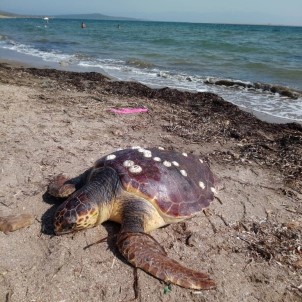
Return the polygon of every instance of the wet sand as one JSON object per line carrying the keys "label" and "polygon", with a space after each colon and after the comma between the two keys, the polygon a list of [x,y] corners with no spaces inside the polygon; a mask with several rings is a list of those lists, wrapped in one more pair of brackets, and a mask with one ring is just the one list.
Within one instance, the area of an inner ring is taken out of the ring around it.
{"label": "wet sand", "polygon": [[[133,278],[133,268],[122,259],[115,246],[114,235],[120,229],[117,224],[109,222],[95,228],[64,236],[53,236],[51,222],[54,211],[59,201],[45,195],[50,178],[61,172],[74,176],[82,172],[100,157],[116,149],[134,145],[163,147],[196,154],[207,159],[212,169],[225,185],[218,197],[201,215],[183,223],[168,226],[152,233],[171,257],[190,267],[209,273],[217,282],[217,290],[197,292],[172,285],[171,291],[167,291],[166,285],[142,271],[138,271],[139,301],[302,301],[301,274],[302,266],[301,247],[302,205],[302,126],[297,124],[272,124],[261,121],[211,93],[191,93],[168,89],[152,89],[138,83],[114,81],[100,74],[68,72],[49,69],[38,69],[2,62],[0,66],[1,125],[0,130],[1,143],[0,154],[1,172],[0,195],[0,216],[29,213],[36,217],[32,225],[8,234],[0,233],[0,301],[129,301],[134,298]],[[147,107],[149,112],[133,115],[116,115],[109,112],[108,108],[137,107]],[[108,240],[84,250],[85,246],[107,236]]]}

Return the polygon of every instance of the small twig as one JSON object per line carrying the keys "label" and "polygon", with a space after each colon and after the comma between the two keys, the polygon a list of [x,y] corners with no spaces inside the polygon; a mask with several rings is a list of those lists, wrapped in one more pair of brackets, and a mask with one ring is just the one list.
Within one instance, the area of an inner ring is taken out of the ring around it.
{"label": "small twig", "polygon": [[300,214],[302,214],[302,212],[299,211],[295,209],[287,207],[287,205],[281,205],[284,206],[286,211],[293,213]]}
{"label": "small twig", "polygon": [[220,218],[223,222],[225,225],[225,226],[229,226],[229,224],[222,215],[223,214],[216,214],[219,218],[220,216]]}
{"label": "small twig", "polygon": [[134,276],[134,280],[133,287],[135,295],[135,300],[138,299],[139,295],[139,290],[138,275],[138,269],[135,267],[133,271]]}
{"label": "small twig", "polygon": [[114,266],[116,261],[116,257],[114,257],[112,261],[111,268],[111,270]]}
{"label": "small twig", "polygon": [[246,271],[245,270],[249,264],[254,260],[250,259],[249,259],[246,264],[242,270],[242,271]]}
{"label": "small twig", "polygon": [[214,194],[214,198],[218,200],[218,201],[222,206],[223,203],[219,197],[215,195]]}
{"label": "small twig", "polygon": [[214,224],[213,224],[205,210],[203,211],[212,228],[214,233],[217,233],[218,231]]}
{"label": "small twig", "polygon": [[292,287],[297,290],[301,293],[302,293],[302,284],[299,286],[297,286],[293,284],[291,284]]}
{"label": "small twig", "polygon": [[101,239],[95,242],[88,245],[83,248],[85,250],[89,248],[94,245],[105,242],[108,238],[108,236],[106,237]]}
{"label": "small twig", "polygon": [[247,226],[241,221],[239,221],[239,224],[243,227],[245,231],[248,231],[249,230]]}
{"label": "small twig", "polygon": [[[55,278],[60,271],[66,263],[63,263],[62,265],[58,267],[52,277],[52,279]],[[68,265],[68,262],[67,263]]]}
{"label": "small twig", "polygon": [[9,208],[10,205],[8,205],[5,203],[1,201],[0,200],[0,204],[4,205],[4,206]]}

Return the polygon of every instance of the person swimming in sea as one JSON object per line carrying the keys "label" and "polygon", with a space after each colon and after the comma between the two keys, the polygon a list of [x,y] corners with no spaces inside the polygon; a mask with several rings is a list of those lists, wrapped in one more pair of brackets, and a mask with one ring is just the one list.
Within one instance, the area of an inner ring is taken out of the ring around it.
{"label": "person swimming in sea", "polygon": [[86,28],[86,25],[83,21],[81,24],[81,28]]}

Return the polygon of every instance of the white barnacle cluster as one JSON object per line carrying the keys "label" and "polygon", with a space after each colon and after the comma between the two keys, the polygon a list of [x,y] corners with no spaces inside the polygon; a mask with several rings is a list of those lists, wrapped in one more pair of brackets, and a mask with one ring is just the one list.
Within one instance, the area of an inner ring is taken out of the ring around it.
{"label": "white barnacle cluster", "polygon": [[126,168],[128,168],[129,172],[131,172],[133,174],[138,174],[142,172],[142,167],[134,163],[134,161],[130,160],[126,160],[123,162],[123,166]]}
{"label": "white barnacle cluster", "polygon": [[205,189],[205,185],[204,182],[200,181],[199,182],[199,186],[201,189]]}
{"label": "white barnacle cluster", "polygon": [[179,167],[179,163],[175,161],[172,161],[172,164],[177,167]]}
{"label": "white barnacle cluster", "polygon": [[171,167],[172,165],[172,163],[168,161],[165,160],[163,163],[163,165],[167,167]]}
{"label": "white barnacle cluster", "polygon": [[134,174],[138,174],[142,172],[142,167],[138,165],[134,165],[129,167],[129,171]]}
{"label": "white barnacle cluster", "polygon": [[109,154],[108,156],[107,154],[106,160],[112,160],[116,158],[116,155],[114,154]]}
{"label": "white barnacle cluster", "polygon": [[213,187],[211,187],[211,190],[214,195],[217,195],[217,192],[215,188]]}
{"label": "white barnacle cluster", "polygon": [[138,152],[142,153],[145,158],[151,158],[152,156],[152,152],[149,150],[145,149],[141,147],[132,147],[132,149],[137,149]]}
{"label": "white barnacle cluster", "polygon": [[187,177],[187,173],[186,170],[181,169],[180,172],[183,176]]}
{"label": "white barnacle cluster", "polygon": [[143,157],[150,158],[152,157],[152,154],[150,150],[144,150],[143,155],[145,156]]}
{"label": "white barnacle cluster", "polygon": [[123,166],[127,168],[132,167],[130,166],[134,166],[135,162],[134,164],[134,161],[130,160],[126,160],[123,162]]}
{"label": "white barnacle cluster", "polygon": [[[126,160],[122,163],[123,167],[128,168],[129,172],[133,174],[138,174],[142,172],[142,167],[134,162],[133,160],[128,160],[130,159]],[[146,150],[143,148],[139,146],[132,146],[131,149],[136,150],[141,153],[143,153],[145,157],[149,157],[149,152],[151,153],[150,151]]]}

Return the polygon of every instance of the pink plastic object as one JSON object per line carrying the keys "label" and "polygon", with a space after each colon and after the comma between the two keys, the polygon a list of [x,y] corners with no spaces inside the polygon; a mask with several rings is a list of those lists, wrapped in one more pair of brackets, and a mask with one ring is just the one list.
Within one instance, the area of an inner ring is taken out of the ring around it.
{"label": "pink plastic object", "polygon": [[122,108],[118,109],[110,108],[109,111],[116,114],[129,114],[140,113],[144,113],[148,112],[148,109],[146,108]]}

